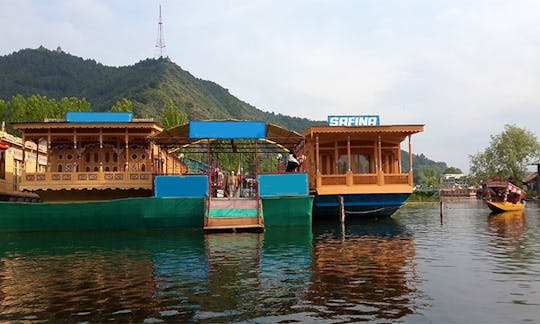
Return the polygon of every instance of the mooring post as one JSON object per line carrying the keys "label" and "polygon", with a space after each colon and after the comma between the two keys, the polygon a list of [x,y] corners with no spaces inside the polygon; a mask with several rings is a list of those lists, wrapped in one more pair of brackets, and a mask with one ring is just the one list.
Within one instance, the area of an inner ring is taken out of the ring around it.
{"label": "mooring post", "polygon": [[443,201],[444,200],[440,199],[440,221],[442,225],[443,223]]}
{"label": "mooring post", "polygon": [[343,196],[339,196],[340,215],[340,222],[343,223],[345,222],[345,215],[344,200]]}

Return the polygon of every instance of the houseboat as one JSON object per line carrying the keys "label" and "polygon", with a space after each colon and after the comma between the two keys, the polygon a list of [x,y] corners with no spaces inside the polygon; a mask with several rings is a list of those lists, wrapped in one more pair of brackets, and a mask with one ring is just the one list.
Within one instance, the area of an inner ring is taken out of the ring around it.
{"label": "houseboat", "polygon": [[[157,123],[149,119],[134,119],[131,113],[68,112],[65,120],[47,120],[43,122],[19,122],[12,125],[22,132],[22,144],[20,178],[18,185],[20,191],[37,194],[42,202],[38,203],[0,202],[0,231],[77,230],[102,229],[142,229],[187,226],[201,226],[203,221],[195,216],[203,211],[202,199],[161,199],[154,196],[153,180],[156,174],[184,174],[187,170],[179,157],[158,147],[146,138],[163,130]],[[32,161],[31,148],[44,143],[46,148],[46,167],[35,167],[27,161]]]}
{"label": "houseboat", "polygon": [[[305,143],[304,151],[306,158],[304,165],[309,176],[309,190],[315,196],[313,217],[344,215],[357,216],[367,215],[382,216],[390,216],[402,205],[413,191],[412,147],[411,140],[412,135],[423,131],[425,125],[380,125],[380,116],[329,116],[327,126],[313,126],[304,131]],[[401,165],[402,155],[401,144],[408,138],[409,168],[405,173]]]}
{"label": "houseboat", "polygon": [[[19,137],[6,132],[4,123],[2,123],[2,127],[0,131],[0,201],[13,201],[32,202],[39,201],[40,197],[37,194],[29,192],[23,192],[19,190],[19,184],[21,181],[23,165],[26,165],[27,168],[41,172],[45,171],[47,164],[47,155],[46,146],[30,142],[25,142]],[[27,152],[23,160],[23,151]]]}

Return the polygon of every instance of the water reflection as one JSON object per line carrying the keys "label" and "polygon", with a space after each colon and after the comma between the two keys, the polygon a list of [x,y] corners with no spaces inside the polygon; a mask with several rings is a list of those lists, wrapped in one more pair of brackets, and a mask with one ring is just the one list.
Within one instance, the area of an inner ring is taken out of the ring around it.
{"label": "water reflection", "polygon": [[318,317],[335,321],[393,320],[401,318],[418,310],[416,298],[417,290],[417,276],[415,266],[415,248],[413,238],[400,223],[392,219],[358,221],[347,224],[344,232],[340,228],[321,224],[315,236],[313,258],[312,262],[313,274],[308,298],[318,311]]}

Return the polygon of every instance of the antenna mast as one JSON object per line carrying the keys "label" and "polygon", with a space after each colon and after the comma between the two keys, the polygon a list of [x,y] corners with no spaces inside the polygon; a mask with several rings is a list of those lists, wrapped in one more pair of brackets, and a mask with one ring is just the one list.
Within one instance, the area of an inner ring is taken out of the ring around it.
{"label": "antenna mast", "polygon": [[161,10],[161,3],[159,6],[159,14],[158,31],[158,35],[156,41],[155,47],[158,49],[159,53],[159,58],[163,58],[164,50],[166,46],[165,43],[163,35],[163,26]]}

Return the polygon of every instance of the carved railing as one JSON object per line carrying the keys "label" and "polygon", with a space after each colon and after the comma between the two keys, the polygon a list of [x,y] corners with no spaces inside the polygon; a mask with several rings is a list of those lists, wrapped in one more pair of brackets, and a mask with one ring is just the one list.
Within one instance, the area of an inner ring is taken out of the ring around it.
{"label": "carved railing", "polygon": [[96,172],[56,172],[32,173],[24,172],[21,180],[20,187],[23,190],[55,189],[90,188],[102,189],[111,188],[143,188],[152,189],[152,172],[118,172],[98,171]]}
{"label": "carved railing", "polygon": [[320,175],[319,186],[346,185],[412,185],[412,175],[408,173],[390,174],[383,174],[379,175],[375,173],[365,174],[358,174],[346,173],[348,174],[332,175]]}

